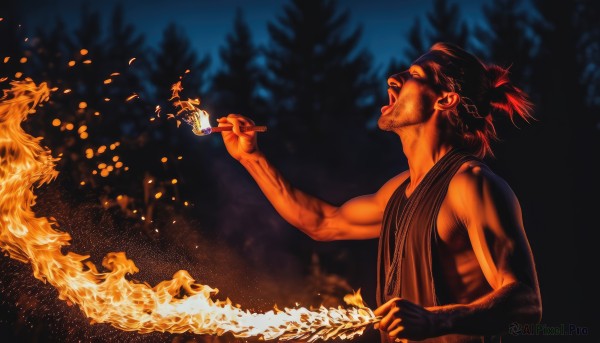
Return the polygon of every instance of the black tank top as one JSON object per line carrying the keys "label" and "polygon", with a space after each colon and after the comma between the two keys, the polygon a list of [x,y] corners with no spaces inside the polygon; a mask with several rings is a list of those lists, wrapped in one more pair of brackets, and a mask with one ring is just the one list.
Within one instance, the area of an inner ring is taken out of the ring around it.
{"label": "black tank top", "polygon": [[[377,302],[378,306],[395,297],[401,297],[424,307],[448,304],[443,294],[443,285],[436,291],[436,283],[440,282],[435,276],[437,245],[437,219],[439,210],[447,192],[449,182],[464,162],[475,160],[480,161],[474,156],[457,149],[453,149],[447,153],[430,169],[411,195],[407,199],[406,192],[410,179],[402,183],[393,194],[385,209],[379,243],[377,281]],[[461,335],[448,335],[419,342],[461,342],[500,342],[499,338]],[[386,342],[384,336],[382,341]]]}

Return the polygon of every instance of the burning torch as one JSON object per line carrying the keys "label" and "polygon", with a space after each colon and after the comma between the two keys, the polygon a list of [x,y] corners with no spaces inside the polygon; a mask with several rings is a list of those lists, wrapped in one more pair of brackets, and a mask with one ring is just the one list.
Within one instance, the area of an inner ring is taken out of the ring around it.
{"label": "burning torch", "polygon": [[[209,114],[205,110],[201,110],[198,106],[200,103],[200,99],[195,99],[181,100],[179,93],[183,90],[180,80],[171,86],[172,96],[170,100],[173,100],[175,106],[178,110],[177,115],[180,115],[180,118],[192,127],[193,133],[199,136],[204,136],[215,132],[232,131],[232,127],[212,127],[209,120]],[[265,126],[243,126],[239,128],[243,132],[253,131],[258,132],[265,132],[268,128]]]}
{"label": "burning torch", "polygon": [[[212,127],[209,120],[209,115],[206,111],[198,109],[193,110],[188,115],[183,118],[185,122],[192,126],[192,132],[197,135],[200,136],[208,135],[215,132],[232,131],[232,126]],[[258,126],[252,125],[250,126],[241,126],[240,129],[243,132],[255,131],[256,132],[263,132],[267,131],[267,126]]]}

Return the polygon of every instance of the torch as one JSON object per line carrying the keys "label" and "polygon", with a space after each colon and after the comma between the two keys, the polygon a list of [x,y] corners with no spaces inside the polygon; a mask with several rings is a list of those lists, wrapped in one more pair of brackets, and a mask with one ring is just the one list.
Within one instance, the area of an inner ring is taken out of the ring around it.
{"label": "torch", "polygon": [[[200,136],[208,135],[215,132],[232,131],[233,126],[212,127],[209,120],[209,114],[205,111],[200,109],[196,109],[194,111],[190,111],[187,115],[183,117],[184,121],[189,124],[192,128],[192,132],[197,135]],[[249,126],[240,126],[240,130],[243,132],[248,132],[252,131],[257,132],[263,132],[267,131],[267,126],[259,126],[251,125]]]}
{"label": "torch", "polygon": [[[178,110],[177,116],[192,127],[193,133],[199,136],[204,136],[215,132],[232,131],[232,127],[212,127],[209,120],[209,116],[208,112],[199,108],[200,103],[200,99],[195,99],[181,100],[180,93],[183,89],[181,81],[178,81],[171,86],[172,94],[170,99]],[[265,132],[268,128],[265,126],[257,126],[252,125],[248,126],[241,126],[240,129],[243,132],[255,131],[256,132]],[[160,109],[157,105],[157,111]]]}

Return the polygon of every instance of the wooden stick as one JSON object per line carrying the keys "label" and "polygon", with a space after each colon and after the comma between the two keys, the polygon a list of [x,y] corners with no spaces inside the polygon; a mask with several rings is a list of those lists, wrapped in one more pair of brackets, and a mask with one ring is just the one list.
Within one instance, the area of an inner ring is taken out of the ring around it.
{"label": "wooden stick", "polygon": [[[240,126],[240,130],[243,132],[251,131],[262,132],[266,132],[268,127],[264,126]],[[216,126],[218,127],[211,127],[211,133],[218,132],[228,131],[232,131],[233,126],[220,126],[222,127]]]}

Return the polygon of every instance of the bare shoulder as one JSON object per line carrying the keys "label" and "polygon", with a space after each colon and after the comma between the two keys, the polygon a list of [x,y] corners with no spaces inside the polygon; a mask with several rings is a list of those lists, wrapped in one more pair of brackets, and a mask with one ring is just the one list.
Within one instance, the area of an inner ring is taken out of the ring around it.
{"label": "bare shoulder", "polygon": [[475,204],[485,205],[492,203],[503,202],[516,203],[516,196],[508,183],[488,166],[480,161],[470,161],[464,163],[453,177],[449,185],[447,197],[456,207],[460,208],[466,206],[471,207]]}
{"label": "bare shoulder", "polygon": [[406,181],[409,176],[409,172],[410,171],[406,170],[395,176],[389,180],[379,189],[375,195],[377,201],[381,204],[386,205],[392,195],[399,186],[405,181]]}

